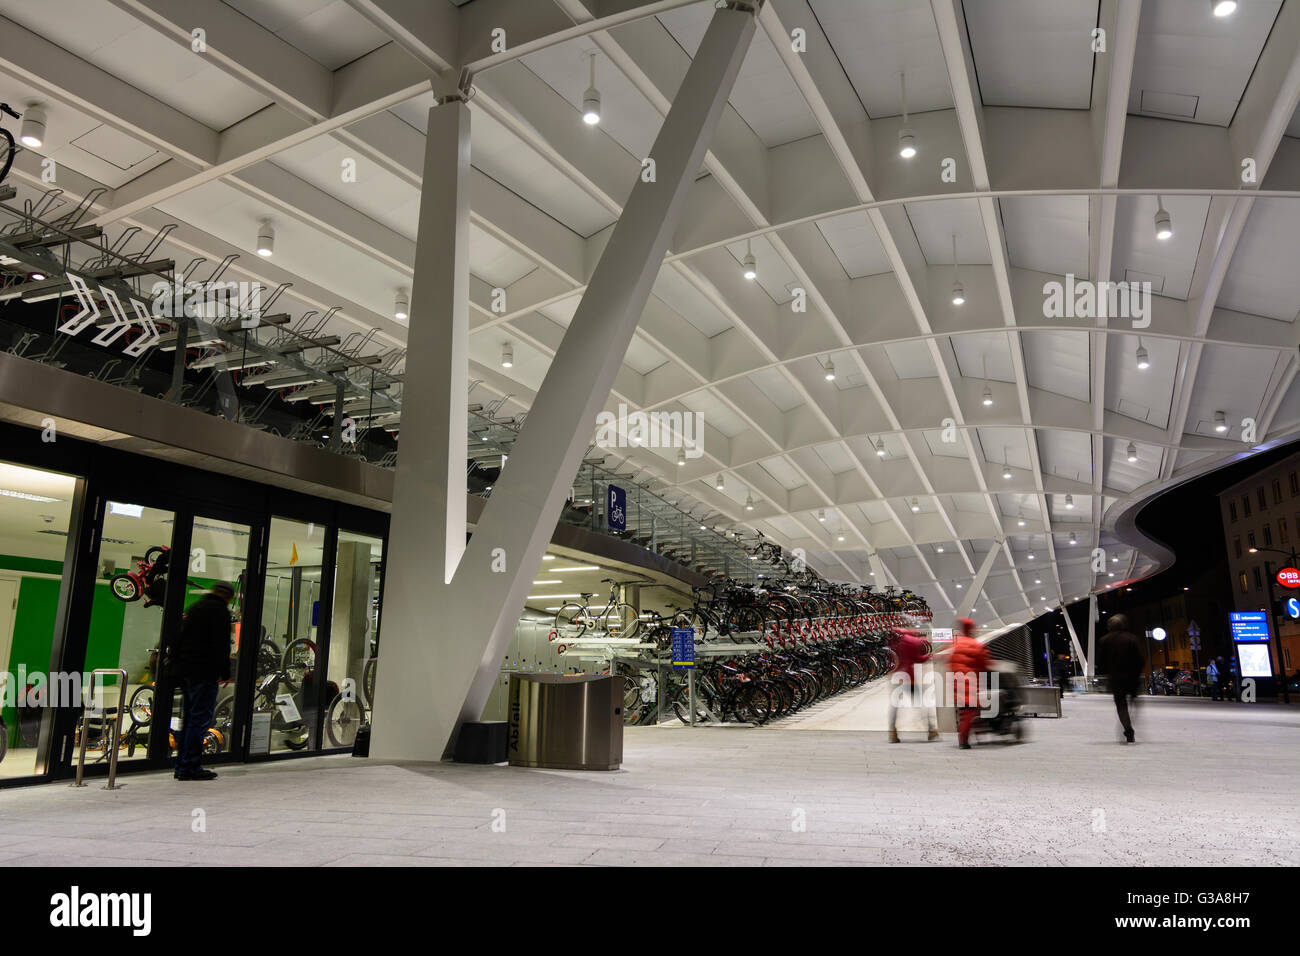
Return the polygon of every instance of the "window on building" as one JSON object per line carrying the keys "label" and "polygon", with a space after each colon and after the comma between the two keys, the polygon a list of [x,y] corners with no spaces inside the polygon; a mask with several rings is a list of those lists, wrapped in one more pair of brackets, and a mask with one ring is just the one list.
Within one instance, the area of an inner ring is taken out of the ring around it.
{"label": "window on building", "polygon": [[1242,510],[1243,516],[1248,517],[1252,514],[1251,504],[1249,495],[1242,495]]}
{"label": "window on building", "polygon": [[1230,502],[1229,505],[1230,522],[1236,522],[1238,518],[1237,509],[1235,502]]}
{"label": "window on building", "polygon": [[1240,589],[1243,594],[1248,592],[1248,580],[1246,572],[1242,571],[1239,577]]}
{"label": "window on building", "polygon": [[1262,487],[1257,488],[1257,499],[1260,510],[1267,510],[1267,498],[1265,493],[1265,489]]}
{"label": "window on building", "polygon": [[1259,567],[1253,568],[1255,587],[1257,590],[1262,589],[1263,585],[1261,571]]}
{"label": "window on building", "polygon": [[1273,479],[1272,484],[1273,500],[1276,505],[1282,501],[1282,495],[1280,479]]}
{"label": "window on building", "polygon": [[1236,558],[1242,558],[1242,549],[1241,540],[1239,536],[1234,537],[1234,554]]}
{"label": "window on building", "polygon": [[1287,519],[1284,517],[1278,519],[1279,542],[1284,544],[1289,542],[1288,527]]}
{"label": "window on building", "polygon": [[1265,547],[1271,547],[1272,543],[1272,536],[1271,527],[1269,524],[1265,524],[1262,529],[1262,534]]}
{"label": "window on building", "polygon": [[1247,543],[1249,548],[1256,548],[1255,532],[1251,531],[1247,533]]}
{"label": "window on building", "polygon": [[1297,476],[1297,472],[1292,471],[1289,476],[1289,483],[1291,495],[1294,496],[1300,495],[1300,480]]}

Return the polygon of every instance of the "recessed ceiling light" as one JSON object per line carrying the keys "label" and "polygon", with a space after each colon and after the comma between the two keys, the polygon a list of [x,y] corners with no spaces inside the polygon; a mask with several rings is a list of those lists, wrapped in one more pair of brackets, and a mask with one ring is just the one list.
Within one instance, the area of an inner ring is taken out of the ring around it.
{"label": "recessed ceiling light", "polygon": [[1215,17],[1223,18],[1228,16],[1235,12],[1237,5],[1237,0],[1212,0],[1212,12]]}

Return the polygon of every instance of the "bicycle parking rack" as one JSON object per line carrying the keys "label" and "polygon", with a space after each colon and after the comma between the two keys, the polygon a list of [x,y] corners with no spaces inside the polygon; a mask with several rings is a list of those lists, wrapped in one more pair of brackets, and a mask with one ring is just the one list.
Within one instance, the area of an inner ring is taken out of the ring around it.
{"label": "bicycle parking rack", "polygon": [[[102,789],[114,790],[122,723],[126,705],[127,673],[126,669],[97,669],[92,671],[89,689],[92,703],[97,700],[95,696],[96,678],[111,675],[119,676],[119,701],[114,720],[111,725],[108,784]],[[84,763],[89,740],[88,717],[103,710],[96,704],[90,710],[84,707],[80,723],[80,743],[76,777],[72,786],[76,788],[84,787]]]}

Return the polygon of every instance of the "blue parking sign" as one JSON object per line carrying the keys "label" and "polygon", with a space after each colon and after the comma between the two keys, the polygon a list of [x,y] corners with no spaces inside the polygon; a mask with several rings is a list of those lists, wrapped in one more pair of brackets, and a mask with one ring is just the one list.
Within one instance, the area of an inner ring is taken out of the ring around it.
{"label": "blue parking sign", "polygon": [[607,520],[609,531],[626,531],[626,490],[612,484],[608,486],[607,505]]}

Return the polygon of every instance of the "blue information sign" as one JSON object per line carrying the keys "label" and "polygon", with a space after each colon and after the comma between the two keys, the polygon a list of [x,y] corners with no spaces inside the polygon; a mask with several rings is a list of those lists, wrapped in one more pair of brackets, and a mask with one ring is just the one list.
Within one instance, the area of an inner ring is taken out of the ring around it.
{"label": "blue information sign", "polygon": [[1266,612],[1230,612],[1230,625],[1234,642],[1251,641],[1269,641],[1268,616]]}
{"label": "blue information sign", "polygon": [[608,486],[607,507],[607,521],[609,530],[616,531],[626,531],[626,490],[612,484]]}
{"label": "blue information sign", "polygon": [[1288,598],[1285,603],[1286,614],[1293,619],[1300,619],[1300,600],[1293,598]]}
{"label": "blue information sign", "polygon": [[690,627],[672,629],[672,663],[675,668],[695,668],[694,651],[694,629]]}

